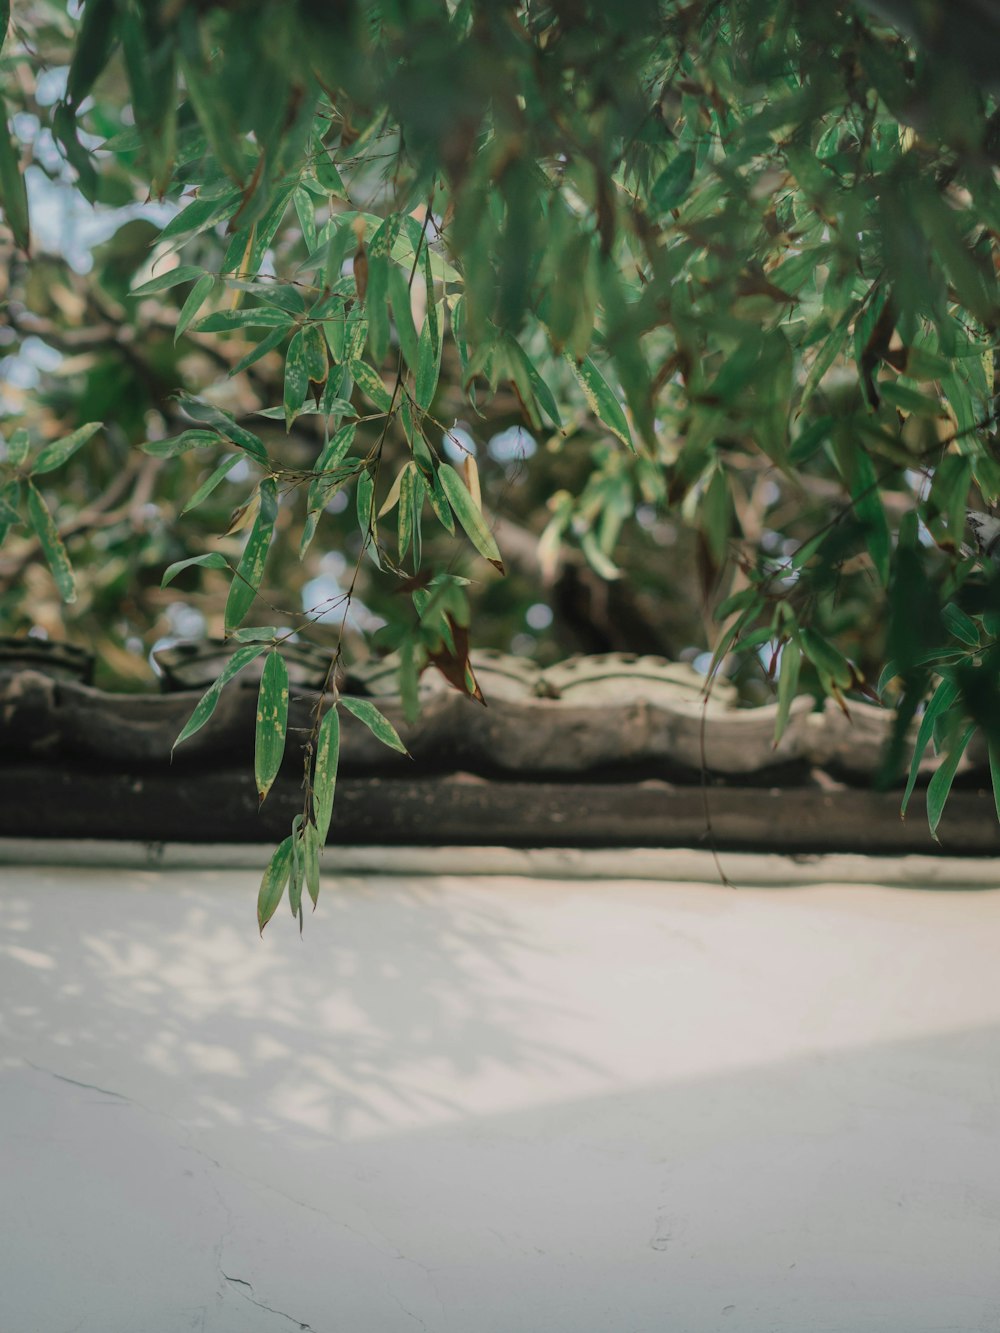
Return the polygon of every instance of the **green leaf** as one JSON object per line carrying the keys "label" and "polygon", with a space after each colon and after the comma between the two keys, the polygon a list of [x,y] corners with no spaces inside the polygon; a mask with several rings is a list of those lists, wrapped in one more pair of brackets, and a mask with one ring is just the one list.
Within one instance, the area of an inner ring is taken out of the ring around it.
{"label": "green leaf", "polygon": [[374,504],[374,480],[370,471],[366,468],[358,474],[356,497],[356,509],[359,529],[362,539],[364,552],[369,556],[377,567],[381,568],[378,547],[378,538]]}
{"label": "green leaf", "polygon": [[196,420],[211,424],[227,439],[250,456],[253,460],[265,469],[270,467],[267,451],[259,437],[237,425],[230,414],[215,406],[182,393],[177,400],[187,414]]}
{"label": "green leaf", "polygon": [[0,545],[4,540],[10,528],[22,521],[20,511],[22,485],[21,481],[15,478],[7,482],[0,490]]}
{"label": "green leaf", "polygon": [[168,290],[187,282],[198,280],[205,276],[205,270],[199,267],[188,265],[181,265],[151,279],[132,290],[131,296],[141,297]]}
{"label": "green leaf", "polygon": [[[533,406],[533,399],[542,410],[556,429],[561,429],[562,423],[558,408],[551,391],[518,341],[512,337],[506,337],[504,344],[514,381],[526,405]],[[542,423],[539,419],[536,425],[540,427]],[[538,416],[532,410],[531,415]]]}
{"label": "green leaf", "polygon": [[219,164],[228,177],[242,187],[246,171],[244,140],[237,123],[231,99],[220,95],[209,57],[204,49],[199,28],[193,21],[193,15],[188,11],[181,19],[180,54],[185,87],[201,128]]}
{"label": "green leaf", "polygon": [[763,603],[758,588],[754,586],[749,586],[726,598],[715,610],[714,617],[717,621],[722,622],[735,612],[740,611],[755,603],[759,602],[763,609]]}
{"label": "green leaf", "polygon": [[287,328],[275,328],[268,334],[227,373],[230,378],[245,370],[268,353],[281,345],[287,335]]}
{"label": "green leaf", "polygon": [[990,740],[988,744],[988,750],[991,781],[998,821],[1000,821],[1000,743]]}
{"label": "green leaf", "polygon": [[388,349],[389,332],[388,303],[388,271],[390,260],[385,252],[376,253],[374,242],[369,250],[368,283],[365,298],[365,311],[368,322],[368,344],[372,359],[376,366],[381,365]]}
{"label": "green leaf", "polygon": [[142,135],[152,193],[162,195],[170,182],[176,145],[177,99],[175,95],[176,63],[177,52],[174,44],[162,42],[159,24],[148,11],[126,5],[117,9],[116,31],[120,38],[124,66],[127,75],[136,125]]}
{"label": "green leaf", "polygon": [[841,689],[849,688],[854,680],[854,673],[850,664],[844,656],[816,631],[804,627],[800,632],[802,649],[807,657],[814,665],[822,677],[826,677],[832,684]]}
{"label": "green leaf", "polygon": [[300,920],[300,934],[302,921],[301,904],[305,866],[302,854],[302,817],[299,813],[292,822],[292,857],[288,887],[289,905],[292,916]]}
{"label": "green leaf", "polygon": [[241,192],[234,189],[220,198],[196,198],[185,208],[168,222],[159,235],[158,240],[162,242],[183,235],[199,233],[233,216],[240,202]]}
{"label": "green leaf", "polygon": [[228,559],[221,552],[212,552],[176,561],[171,564],[164,573],[161,582],[161,588],[165,587],[184,569],[190,567],[215,568],[230,568]]}
{"label": "green leaf", "polygon": [[206,274],[199,278],[185,300],[179,312],[174,332],[174,340],[175,344],[185,332],[215,288],[217,279],[212,275]]}
{"label": "green leaf", "polygon": [[381,377],[375,369],[365,362],[358,359],[352,359],[349,364],[351,373],[355,381],[373,403],[383,412],[388,412],[392,405],[392,396],[386,387]]}
{"label": "green leaf", "polygon": [[888,584],[891,553],[891,535],[881,497],[878,478],[871,457],[854,441],[852,449],[852,474],[849,482],[854,503],[855,514],[863,526],[866,544],[876,571],[883,585]]}
{"label": "green leaf", "polygon": [[963,642],[973,647],[979,647],[980,637],[978,628],[973,620],[954,603],[950,602],[942,608],[942,618],[948,628]]}
{"label": "green leaf", "polygon": [[321,327],[316,324],[305,325],[302,331],[303,342],[302,353],[309,381],[316,384],[321,385],[325,383],[328,375],[328,358],[326,341]]}
{"label": "green leaf", "polygon": [[958,686],[952,679],[944,678],[939,683],[924,712],[916,739],[907,782],[901,804],[901,817],[905,818],[908,803],[917,779],[920,763],[933,734],[936,720],[952,706],[958,694]]}
{"label": "green leaf", "polygon": [[443,490],[460,524],[478,551],[503,574],[504,568],[501,556],[495,540],[484,519],[459,475],[450,465],[441,463],[438,473]]}
{"label": "green leaf", "polygon": [[318,841],[321,846],[326,843],[331,822],[340,752],[340,721],[336,705],[329,708],[322,720],[318,734],[312,793],[312,802]]}
{"label": "green leaf", "polygon": [[885,379],[879,382],[880,395],[885,402],[901,410],[923,417],[940,417],[946,415],[941,399],[923,394],[903,384]]}
{"label": "green leaf", "polygon": [[27,504],[30,521],[37,535],[62,599],[68,604],[76,600],[75,582],[71,565],[63,541],[41,494],[29,480],[27,491]]}
{"label": "green leaf", "polygon": [[413,460],[408,460],[400,474],[397,527],[398,539],[398,557],[400,561],[404,559],[413,539],[415,517],[414,502],[418,475]]}
{"label": "green leaf", "polygon": [[30,446],[30,437],[28,431],[22,427],[13,432],[7,443],[6,462],[11,467],[20,468],[26,460]]}
{"label": "green leaf", "polygon": [[323,147],[313,162],[317,180],[324,189],[342,199],[347,199],[347,193],[336,164]]}
{"label": "green leaf", "polygon": [[174,742],[172,750],[201,729],[213,714],[224,686],[252,661],[267,649],[265,644],[256,644],[238,649],[233,653],[222,672],[201,698],[188,721]]}
{"label": "green leaf", "polygon": [[316,825],[308,821],[303,828],[301,849],[305,884],[315,910],[318,899],[320,887],[320,842]]}
{"label": "green leaf", "polygon": [[50,472],[61,466],[102,427],[100,421],[86,424],[67,436],[53,442],[43,448],[30,469],[31,475],[35,476]]}
{"label": "green leaf", "polygon": [[115,35],[115,0],[87,0],[80,18],[67,80],[67,100],[76,107],[87,95],[105,66],[114,47]]}
{"label": "green leaf", "polygon": [[287,311],[269,306],[254,306],[225,311],[217,311],[200,320],[196,327],[198,332],[220,332],[253,327],[263,327],[287,329],[296,322],[296,317]]}
{"label": "green leaf", "polygon": [[823,378],[830,369],[846,345],[855,309],[852,303],[840,316],[815,358],[809,371],[798,407],[800,415]]}
{"label": "green leaf", "polygon": [[18,247],[27,253],[30,247],[30,235],[28,205],[25,180],[20,168],[20,150],[11,135],[5,116],[3,100],[0,98],[0,201],[4,217]]}
{"label": "green leaf", "polygon": [[240,642],[273,642],[279,637],[279,628],[275,626],[251,626],[238,629],[231,636],[233,640]]}
{"label": "green leaf", "polygon": [[928,785],[926,802],[928,823],[931,834],[938,842],[937,830],[946,802],[950,793],[958,765],[976,728],[975,724],[971,724],[965,731],[957,743],[952,745],[945,759],[935,771]]}
{"label": "green leaf", "polygon": [[299,329],[293,336],[289,344],[285,359],[283,398],[283,411],[287,431],[291,426],[303,406],[308,389],[309,380],[304,351],[303,331]]}
{"label": "green leaf", "polygon": [[317,242],[317,233],[314,201],[309,191],[303,187],[298,187],[293,194],[293,202],[303,241],[307,252],[311,254],[315,250]]}
{"label": "green leaf", "polygon": [[260,584],[272,534],[278,506],[276,481],[271,476],[263,480],[260,485],[261,504],[230,589],[226,605],[224,619],[225,630],[227,634],[240,625],[255,597]]}
{"label": "green leaf", "polygon": [[261,678],[256,717],[255,746],[255,780],[260,802],[264,801],[278,773],[284,752],[286,739],[289,695],[289,683],[286,665],[278,650],[272,650],[267,656]]}
{"label": "green leaf", "polygon": [[340,703],[366,726],[378,740],[387,746],[403,754],[409,754],[395,729],[373,703],[366,699],[347,696],[341,696]]}
{"label": "green leaf", "polygon": [[440,371],[442,347],[441,328],[433,302],[429,295],[428,300],[428,313],[418,338],[417,367],[415,374],[414,401],[422,412],[429,409],[436,392]]}
{"label": "green leaf", "polygon": [[140,446],[142,451],[152,457],[159,458],[173,458],[195,449],[213,446],[219,444],[219,435],[214,431],[199,429],[190,429],[177,436],[157,441],[148,441]]}
{"label": "green leaf", "polygon": [[621,405],[601,372],[589,357],[579,364],[568,355],[567,360],[583,390],[590,409],[605,426],[631,450],[635,449],[626,417]]}
{"label": "green leaf", "polygon": [[202,503],[217,487],[221,482],[242,458],[241,454],[232,454],[224,457],[207,479],[200,485],[181,510],[182,514],[189,512]]}
{"label": "green leaf", "polygon": [[801,650],[796,639],[789,639],[782,648],[778,693],[778,710],[775,723],[774,746],[777,747],[786,728],[790,713],[790,708],[796,693],[801,668]]}
{"label": "green leaf", "polygon": [[261,935],[279,905],[290,875],[293,852],[293,836],[287,836],[274,852],[262,878],[258,896],[257,919]]}
{"label": "green leaf", "polygon": [[651,203],[658,212],[666,212],[675,208],[683,201],[693,180],[695,165],[695,153],[690,150],[681,150],[654,183],[651,193]]}
{"label": "green leaf", "polygon": [[329,501],[325,489],[331,474],[338,477],[337,466],[345,458],[353,443],[356,431],[355,424],[348,424],[340,429],[327,441],[314,466],[315,475],[310,484],[307,501],[307,508],[311,511],[319,508]]}
{"label": "green leaf", "polygon": [[388,292],[396,327],[400,348],[408,368],[415,373],[418,360],[418,338],[413,321],[410,288],[408,284],[408,272],[395,263],[389,265],[388,282]]}

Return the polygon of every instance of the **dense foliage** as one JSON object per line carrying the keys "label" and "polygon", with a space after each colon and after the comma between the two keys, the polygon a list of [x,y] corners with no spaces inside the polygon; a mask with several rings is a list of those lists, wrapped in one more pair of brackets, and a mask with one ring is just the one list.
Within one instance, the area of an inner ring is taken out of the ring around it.
{"label": "dense foliage", "polygon": [[[931,740],[946,755],[928,793],[932,830],[972,734],[999,738],[1000,608],[991,559],[981,560],[1000,486],[995,407],[1000,128],[995,89],[1000,24],[974,2],[813,5],[792,0],[550,0],[362,0],[330,6],[310,0],[88,0],[73,9],[36,0],[14,7],[0,64],[9,131],[0,135],[0,197],[8,230],[4,346],[15,380],[2,399],[7,447],[0,473],[6,629],[63,632],[47,589],[72,602],[68,631],[97,637],[116,677],[140,676],[149,643],[196,624],[236,641],[226,677],[264,656],[256,778],[265,796],[284,750],[288,679],[281,649],[295,635],[328,647],[331,684],[346,660],[373,650],[398,654],[402,698],[415,710],[419,675],[431,664],[475,698],[470,641],[556,652],[605,647],[713,654],[713,670],[747,657],[780,702],[778,734],[800,686],[844,699],[858,689],[898,704],[897,742],[885,773],[897,773],[906,731],[927,696],[911,776]],[[259,908],[262,927],[289,884],[293,910],[318,887],[317,857],[331,818],[340,706],[350,709],[392,745],[400,742],[367,699],[343,697],[315,715],[304,810],[265,875]],[[112,223],[101,245],[31,241],[80,195]],[[209,717],[222,681],[200,703],[185,736]],[[969,537],[966,506],[982,515]]]}

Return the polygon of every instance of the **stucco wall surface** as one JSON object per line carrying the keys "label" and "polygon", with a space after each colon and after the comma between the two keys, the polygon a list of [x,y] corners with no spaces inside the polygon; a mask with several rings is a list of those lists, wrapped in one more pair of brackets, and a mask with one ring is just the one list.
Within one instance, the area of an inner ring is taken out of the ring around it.
{"label": "stucco wall surface", "polygon": [[324,1333],[992,1333],[1000,1327],[1000,893],[844,884],[741,888],[675,882],[381,874],[329,877],[302,939],[286,912],[258,939],[253,918],[257,877],[249,870],[0,867],[0,1323],[4,1333],[283,1333],[295,1327]]}

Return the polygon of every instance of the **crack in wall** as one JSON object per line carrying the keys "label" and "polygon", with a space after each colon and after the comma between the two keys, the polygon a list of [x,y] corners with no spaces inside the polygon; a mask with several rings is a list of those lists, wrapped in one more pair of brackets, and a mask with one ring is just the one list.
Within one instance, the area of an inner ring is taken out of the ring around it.
{"label": "crack in wall", "polygon": [[123,1094],[86,1082],[72,1078],[40,1065],[22,1056],[25,1064],[36,1071],[44,1074],[60,1081],[82,1089],[95,1091],[101,1094],[130,1104],[134,1104],[130,1098]]}
{"label": "crack in wall", "polygon": [[[294,1316],[270,1306],[263,1302],[258,1300],[251,1294],[240,1291],[239,1294],[252,1304],[267,1312],[283,1318],[295,1324],[300,1329],[301,1333],[317,1333],[313,1326],[299,1320]],[[222,1277],[233,1286],[248,1288],[249,1293],[253,1293],[253,1287],[251,1283],[243,1279],[230,1276],[220,1269]]]}

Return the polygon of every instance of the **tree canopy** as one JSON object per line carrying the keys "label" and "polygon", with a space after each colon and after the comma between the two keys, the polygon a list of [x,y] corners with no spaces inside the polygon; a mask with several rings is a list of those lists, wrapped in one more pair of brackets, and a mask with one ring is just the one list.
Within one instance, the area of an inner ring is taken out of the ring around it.
{"label": "tree canopy", "polygon": [[[150,643],[194,625],[239,644],[178,741],[207,720],[225,680],[263,656],[256,780],[265,797],[285,749],[288,644],[310,638],[328,650],[328,686],[354,654],[393,652],[408,709],[428,666],[478,698],[468,646],[486,640],[545,652],[600,647],[711,655],[711,673],[752,662],[747,692],[777,691],[779,736],[799,688],[848,700],[858,690],[898,709],[887,782],[910,760],[904,738],[925,701],[905,796],[932,741],[944,756],[928,795],[932,832],[972,734],[984,732],[1000,794],[1000,601],[992,556],[1000,477],[995,391],[1000,221],[1000,20],[987,5],[900,0],[815,6],[804,0],[549,0],[356,0],[332,6],[312,0],[84,0],[81,5],[0,0],[5,128],[0,134],[5,359],[0,515],[4,626],[94,637],[115,681],[141,680]],[[401,742],[368,699],[327,693],[308,745],[305,808],[266,873],[258,909],[262,928],[289,885],[293,908],[318,886],[318,855],[330,825],[342,707],[394,746]]]}

